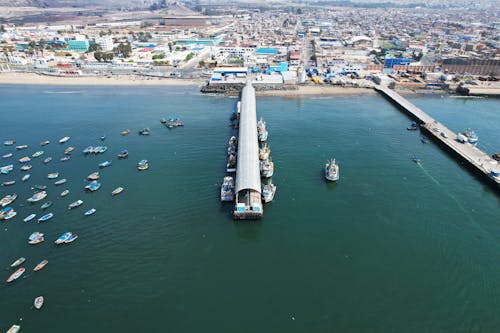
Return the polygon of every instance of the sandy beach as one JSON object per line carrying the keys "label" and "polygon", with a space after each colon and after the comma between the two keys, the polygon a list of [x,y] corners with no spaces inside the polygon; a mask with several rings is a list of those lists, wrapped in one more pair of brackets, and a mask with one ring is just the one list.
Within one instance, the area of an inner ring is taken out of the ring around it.
{"label": "sandy beach", "polygon": [[278,96],[294,98],[294,97],[311,96],[316,96],[356,94],[360,94],[375,93],[374,89],[368,88],[360,88],[348,87],[320,85],[314,85],[309,86],[299,86],[297,90],[279,90],[257,91],[256,94],[258,96]]}
{"label": "sandy beach", "polygon": [[199,80],[172,78],[158,78],[152,77],[150,80],[145,77],[139,76],[124,75],[108,77],[90,77],[86,76],[78,77],[62,77],[42,75],[31,73],[22,73],[0,72],[0,84],[27,85],[59,85],[70,86],[87,85],[118,86],[200,86],[204,84],[204,82]]}

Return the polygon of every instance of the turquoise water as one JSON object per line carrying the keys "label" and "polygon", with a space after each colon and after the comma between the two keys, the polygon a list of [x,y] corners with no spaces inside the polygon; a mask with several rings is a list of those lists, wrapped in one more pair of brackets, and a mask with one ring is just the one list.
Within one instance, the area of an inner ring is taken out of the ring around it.
{"label": "turquoise water", "polygon": [[[4,281],[10,274],[9,264],[20,256],[26,257],[27,274],[10,285],[0,281],[0,328],[5,330],[12,324],[20,321],[24,332],[135,332],[492,332],[498,330],[500,301],[500,245],[499,196],[433,144],[421,144],[418,133],[405,131],[410,121],[379,95],[344,96],[290,99],[272,97],[258,98],[257,111],[267,122],[278,190],[274,202],[266,206],[262,222],[232,222],[230,206],[219,203],[219,187],[224,174],[227,141],[232,132],[228,121],[237,99],[199,95],[197,88],[27,87],[3,86],[0,90],[2,125],[0,140],[16,139],[18,144],[29,144],[27,151],[15,151],[16,171],[8,176],[0,175],[0,180],[16,179],[19,183],[10,188],[0,188],[1,195],[16,192],[20,197],[12,204],[19,216],[0,225],[0,244]],[[464,100],[449,98],[411,97],[412,101],[454,129],[473,126],[489,153],[493,152],[500,135],[494,125],[500,123],[497,100]],[[26,201],[34,184],[47,184],[55,218],[45,224],[25,223],[21,220],[32,212],[41,213],[38,205],[29,206]],[[22,185],[18,159],[39,149],[38,142],[50,139],[52,143],[42,149],[55,160],[45,166],[40,159],[32,161],[31,179]],[[114,164],[101,172],[101,189],[94,193],[84,193],[85,177],[107,158]],[[341,180],[336,184],[326,184],[321,174],[325,161],[334,156],[340,164]],[[85,157],[79,153],[85,146],[99,144],[104,133],[108,150],[104,155]],[[181,116],[186,127],[167,130],[158,120],[171,114]],[[79,240],[57,248],[52,242],[64,231],[78,232]],[[45,232],[46,242],[34,247],[27,244],[27,238],[33,231]],[[46,173],[58,171],[69,182],[57,188],[46,177]],[[69,162],[58,162],[65,147],[72,145],[78,147]],[[33,298],[44,294],[46,305],[39,311],[32,309]],[[141,173],[134,167],[141,158],[150,160],[150,170]],[[45,257],[50,265],[34,274],[32,268]],[[131,153],[127,160],[116,160],[116,154],[125,147]],[[68,212],[67,205],[80,198],[84,206]],[[151,137],[141,137],[136,132],[143,127],[151,127]],[[119,185],[126,189],[120,196],[111,197],[110,192]],[[414,164],[409,157],[415,153],[421,157],[422,165]],[[95,206],[97,214],[85,218],[82,213]],[[72,139],[63,146],[56,141],[67,134]],[[58,198],[58,194],[67,187],[72,192],[66,198]],[[131,128],[131,135],[122,138],[120,130]],[[15,149],[1,146],[0,155]]]}

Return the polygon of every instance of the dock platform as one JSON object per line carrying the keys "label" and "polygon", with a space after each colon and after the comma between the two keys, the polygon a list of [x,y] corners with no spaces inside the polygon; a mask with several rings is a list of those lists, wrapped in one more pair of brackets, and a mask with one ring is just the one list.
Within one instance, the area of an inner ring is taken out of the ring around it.
{"label": "dock platform", "polygon": [[486,153],[470,143],[460,143],[457,139],[457,134],[411,103],[406,99],[393,90],[381,85],[375,86],[375,90],[379,92],[415,121],[420,124],[421,129],[431,138],[441,146],[464,162],[474,173],[478,175],[500,193],[500,176],[494,176],[494,174],[500,174],[500,167],[499,163]]}

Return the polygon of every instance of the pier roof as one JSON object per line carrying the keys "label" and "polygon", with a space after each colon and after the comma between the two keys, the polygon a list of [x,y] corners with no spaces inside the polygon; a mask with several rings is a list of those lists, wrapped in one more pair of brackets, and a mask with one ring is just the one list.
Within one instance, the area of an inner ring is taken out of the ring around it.
{"label": "pier roof", "polygon": [[249,80],[242,91],[241,100],[241,107],[239,124],[238,152],[236,182],[236,192],[246,189],[251,189],[261,193],[261,187],[259,163],[259,154],[257,131],[256,104],[255,89]]}

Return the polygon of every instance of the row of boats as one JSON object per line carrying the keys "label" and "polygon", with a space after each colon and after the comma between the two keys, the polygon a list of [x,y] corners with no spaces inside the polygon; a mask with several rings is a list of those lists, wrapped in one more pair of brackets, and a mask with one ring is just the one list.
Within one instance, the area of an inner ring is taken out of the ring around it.
{"label": "row of boats", "polygon": [[159,121],[166,126],[168,128],[180,127],[184,126],[184,122],[178,117],[172,116],[167,119],[163,118]]}
{"label": "row of boats", "polygon": [[[12,146],[17,143],[16,142],[15,140],[7,140],[3,142],[4,146]],[[62,144],[70,140],[70,137],[68,136],[63,136],[59,141],[60,144]],[[28,147],[28,145],[24,144],[25,145],[20,145],[16,146],[16,149],[19,150],[27,149]],[[44,141],[40,142],[40,146],[45,146],[51,143],[47,140]]]}

